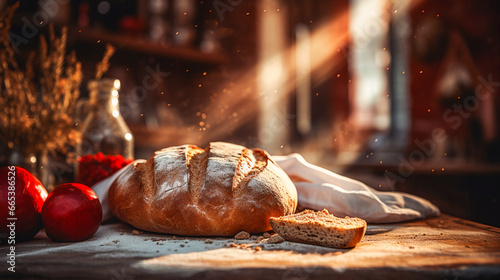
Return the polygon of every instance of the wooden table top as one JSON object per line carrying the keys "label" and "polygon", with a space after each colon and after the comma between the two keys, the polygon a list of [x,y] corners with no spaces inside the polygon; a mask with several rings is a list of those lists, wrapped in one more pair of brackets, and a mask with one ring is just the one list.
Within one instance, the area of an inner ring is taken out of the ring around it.
{"label": "wooden table top", "polygon": [[42,230],[32,241],[15,244],[15,272],[9,271],[5,260],[10,246],[1,246],[0,250],[4,259],[0,273],[0,279],[28,278],[73,279],[200,279],[331,279],[337,277],[344,279],[457,279],[461,278],[500,279],[500,229],[449,216],[444,214],[436,218],[397,224],[369,225],[364,239],[354,249],[336,249],[289,242],[274,244],[252,240],[239,240],[223,238],[191,238],[134,231],[130,226],[120,223],[102,225],[94,237],[87,241],[75,243],[57,243],[50,241]]}

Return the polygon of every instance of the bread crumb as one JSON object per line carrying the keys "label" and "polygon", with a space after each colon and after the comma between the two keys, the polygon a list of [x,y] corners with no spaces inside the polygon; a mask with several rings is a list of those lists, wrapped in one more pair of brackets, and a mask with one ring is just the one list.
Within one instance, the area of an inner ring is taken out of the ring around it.
{"label": "bread crumb", "polygon": [[142,233],[141,232],[135,229],[133,230],[132,231],[133,236],[134,235],[138,235]]}
{"label": "bread crumb", "polygon": [[259,237],[255,235],[251,235],[250,240],[255,240]]}
{"label": "bread crumb", "polygon": [[258,246],[256,248],[255,246],[255,251],[262,251],[262,247]]}
{"label": "bread crumb", "polygon": [[172,239],[175,240],[176,240],[176,236],[173,236]]}
{"label": "bread crumb", "polygon": [[228,246],[233,247],[238,247],[238,245],[234,243],[232,243]]}
{"label": "bread crumb", "polygon": [[185,247],[185,245],[184,244],[180,244],[180,247]]}
{"label": "bread crumb", "polygon": [[267,243],[273,244],[277,243],[281,243],[285,241],[285,239],[277,234],[276,234],[272,236],[267,240]]}
{"label": "bread crumb", "polygon": [[240,240],[244,239],[248,239],[250,238],[250,234],[249,233],[245,231],[242,231],[238,233],[234,236],[235,239]]}
{"label": "bread crumb", "polygon": [[256,240],[257,243],[262,242],[265,238],[263,236],[259,236]]}
{"label": "bread crumb", "polygon": [[267,232],[265,232],[264,234],[263,232],[263,237],[266,238],[270,238],[271,236],[271,234]]}
{"label": "bread crumb", "polygon": [[212,244],[213,242],[213,240],[209,239],[207,239],[203,242],[206,244]]}
{"label": "bread crumb", "polygon": [[239,246],[242,248],[247,248],[247,244],[243,244]]}

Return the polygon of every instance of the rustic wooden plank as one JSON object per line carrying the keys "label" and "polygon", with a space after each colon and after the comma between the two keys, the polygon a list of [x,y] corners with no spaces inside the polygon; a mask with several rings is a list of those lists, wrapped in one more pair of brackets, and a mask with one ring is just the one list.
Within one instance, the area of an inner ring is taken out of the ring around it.
{"label": "rustic wooden plank", "polygon": [[[34,240],[16,245],[16,273],[7,272],[6,261],[0,275],[2,279],[20,278],[85,279],[155,279],[164,278],[207,279],[259,279],[305,279],[309,278],[330,279],[337,277],[344,279],[421,279],[466,278],[476,277],[494,279],[500,277],[500,235],[499,229],[444,215],[437,218],[398,224],[369,225],[367,234],[359,245],[352,249],[337,249],[287,242],[277,244],[257,243],[251,240],[238,240],[223,238],[212,238],[212,244],[205,243],[205,238],[176,237],[151,233],[132,234],[132,227],[120,223],[103,225],[92,239],[78,243],[57,243],[49,241],[43,232],[39,233]],[[4,256],[8,247],[2,246],[0,250]],[[241,245],[235,248],[228,246],[232,243]],[[263,251],[255,250],[258,245]]]}

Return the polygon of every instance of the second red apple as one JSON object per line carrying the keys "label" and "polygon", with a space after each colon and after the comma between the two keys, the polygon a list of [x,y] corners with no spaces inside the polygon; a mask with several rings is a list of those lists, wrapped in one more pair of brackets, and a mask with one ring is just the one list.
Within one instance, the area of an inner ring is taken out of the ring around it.
{"label": "second red apple", "polygon": [[98,198],[94,191],[85,185],[75,183],[61,184],[53,191],[49,195],[43,206],[41,214],[46,233],[49,238],[55,241],[63,242],[82,241],[91,238],[99,228],[102,217],[102,208]]}

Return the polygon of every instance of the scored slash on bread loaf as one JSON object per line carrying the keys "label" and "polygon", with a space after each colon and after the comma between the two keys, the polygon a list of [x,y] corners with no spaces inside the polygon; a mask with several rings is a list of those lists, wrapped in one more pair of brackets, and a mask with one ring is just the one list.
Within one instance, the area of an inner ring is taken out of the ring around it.
{"label": "scored slash on bread loaf", "polygon": [[359,218],[340,218],[330,214],[325,210],[316,212],[308,210],[295,214],[281,217],[274,217],[270,219],[270,223],[274,231],[287,240],[297,242],[337,248],[349,248],[353,247],[360,242],[366,231],[367,222]]}
{"label": "scored slash on bread loaf", "polygon": [[230,143],[216,142],[203,149],[193,145],[186,145],[168,148],[158,151],[149,159],[128,167],[111,185],[108,197],[111,210],[116,217],[140,229],[163,233],[197,236],[232,236],[238,232],[245,231],[252,233],[262,232],[270,230],[269,218],[293,214],[297,205],[297,195],[295,187],[284,171],[275,163],[265,151],[258,149],[250,149]]}

